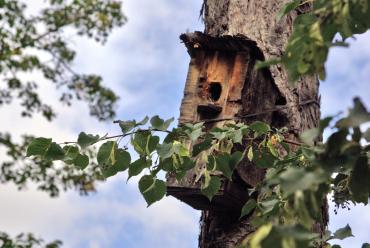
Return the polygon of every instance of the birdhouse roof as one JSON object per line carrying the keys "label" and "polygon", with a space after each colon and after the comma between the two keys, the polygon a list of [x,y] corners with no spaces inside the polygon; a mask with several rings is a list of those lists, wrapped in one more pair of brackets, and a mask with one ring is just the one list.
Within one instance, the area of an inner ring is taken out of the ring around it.
{"label": "birdhouse roof", "polygon": [[213,50],[229,52],[250,52],[254,54],[258,59],[263,57],[262,53],[258,47],[256,42],[242,35],[237,35],[233,36],[229,35],[220,36],[216,37],[208,35],[198,31],[197,31],[193,33],[185,33],[180,35],[180,38],[187,48],[190,55],[194,54],[194,52],[200,49],[203,50]]}

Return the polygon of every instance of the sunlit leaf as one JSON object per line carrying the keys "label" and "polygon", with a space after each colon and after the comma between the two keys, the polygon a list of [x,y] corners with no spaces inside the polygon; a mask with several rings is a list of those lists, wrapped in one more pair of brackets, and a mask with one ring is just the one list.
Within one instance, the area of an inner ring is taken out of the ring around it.
{"label": "sunlit leaf", "polygon": [[253,148],[251,145],[248,150],[247,156],[250,162],[251,161],[252,161],[254,156],[253,149]]}

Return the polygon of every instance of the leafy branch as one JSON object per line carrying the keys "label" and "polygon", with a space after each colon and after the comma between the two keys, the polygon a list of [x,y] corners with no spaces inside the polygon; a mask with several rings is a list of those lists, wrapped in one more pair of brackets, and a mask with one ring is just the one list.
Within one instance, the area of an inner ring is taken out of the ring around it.
{"label": "leafy branch", "polygon": [[[348,202],[367,204],[370,188],[370,173],[369,168],[370,148],[361,144],[362,140],[370,141],[370,129],[361,133],[360,126],[370,121],[370,114],[359,99],[354,99],[354,106],[347,117],[335,121],[333,132],[325,144],[317,141],[321,134],[336,118],[330,117],[323,119],[319,127],[305,132],[301,136],[301,142],[288,140],[285,136],[287,128],[276,129],[263,122],[258,121],[248,124],[230,121],[208,130],[203,123],[187,123],[177,128],[169,129],[173,119],[164,120],[156,116],[139,121],[117,121],[123,134],[108,137],[81,133],[76,142],[66,142],[63,147],[49,139],[43,138],[34,139],[27,151],[28,156],[38,156],[48,161],[60,160],[83,170],[88,167],[89,161],[83,150],[101,141],[106,141],[98,148],[97,163],[103,176],[107,178],[128,170],[128,179],[141,175],[139,182],[139,189],[149,206],[166,195],[166,182],[159,177],[159,172],[171,173],[180,182],[187,172],[196,168],[201,168],[196,180],[200,180],[202,193],[211,201],[221,188],[221,178],[232,180],[236,167],[251,164],[266,170],[265,180],[249,191],[250,198],[241,211],[241,218],[252,218],[252,222],[257,230],[250,241],[251,247],[258,247],[256,243],[272,239],[277,242],[303,242],[307,247],[326,244],[329,240],[339,235],[320,237],[311,231],[312,223],[319,222],[324,228],[326,219],[322,212],[324,199],[329,192],[334,194],[333,200],[339,207]],[[121,148],[119,144],[123,139],[127,139],[131,146]],[[266,236],[260,241],[261,229]],[[157,136],[156,133],[166,133],[164,137]]]}

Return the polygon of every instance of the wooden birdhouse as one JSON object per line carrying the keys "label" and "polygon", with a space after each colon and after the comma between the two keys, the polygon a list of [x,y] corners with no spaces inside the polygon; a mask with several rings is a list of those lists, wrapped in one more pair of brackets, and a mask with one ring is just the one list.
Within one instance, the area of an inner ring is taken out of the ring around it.
{"label": "wooden birdhouse", "polygon": [[[262,53],[253,41],[241,36],[231,36],[213,37],[199,32],[182,34],[180,38],[187,48],[191,58],[180,113],[179,124],[197,122],[207,120],[230,118],[273,108],[279,101],[279,94],[275,86],[271,75],[268,70],[253,70],[257,60],[264,60]],[[167,189],[168,195],[172,195],[198,210],[217,210],[224,211],[240,209],[248,198],[247,189],[255,185],[264,175],[263,171],[247,164],[244,160],[237,169],[238,173],[234,175],[235,180],[231,181],[223,178],[221,189],[211,202],[200,193],[200,182],[195,181],[196,176],[201,168],[195,168],[186,175],[181,181],[177,181],[173,175],[167,175]],[[271,122],[272,112],[253,119]],[[208,122],[206,128],[211,128],[223,122]],[[267,96],[271,99],[262,99],[262,95]],[[250,119],[245,122],[254,121]]]}

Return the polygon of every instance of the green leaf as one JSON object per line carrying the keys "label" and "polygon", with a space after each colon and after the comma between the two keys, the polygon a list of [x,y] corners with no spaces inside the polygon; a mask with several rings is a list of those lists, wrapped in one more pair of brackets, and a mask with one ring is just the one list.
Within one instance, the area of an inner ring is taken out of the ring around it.
{"label": "green leaf", "polygon": [[78,156],[79,152],[79,148],[76,146],[64,146],[63,149],[65,153],[65,155],[63,161],[66,163],[73,163],[74,159]]}
{"label": "green leaf", "polygon": [[151,124],[154,129],[160,129],[164,123],[164,120],[162,119],[157,115],[155,116],[153,116],[150,121]]}
{"label": "green leaf", "polygon": [[264,134],[267,134],[270,130],[270,126],[267,124],[263,122],[259,121],[255,121],[248,127],[255,132],[255,137],[258,137]]}
{"label": "green leaf", "polygon": [[206,167],[208,171],[215,171],[217,168],[217,164],[216,159],[214,155],[209,155],[207,161],[208,159],[207,163],[207,167]]}
{"label": "green leaf", "polygon": [[275,162],[278,161],[266,148],[267,147],[262,147],[258,150],[255,150],[254,152],[253,161],[258,167],[263,168],[271,168],[275,166]]}
{"label": "green leaf", "polygon": [[303,190],[310,189],[314,190],[314,187],[316,187],[322,182],[326,180],[326,177],[320,172],[309,172],[302,168],[295,168],[291,167],[287,169],[287,170],[280,174],[281,188],[287,196],[299,190]]}
{"label": "green leaf", "polygon": [[105,178],[107,178],[115,175],[119,172],[124,171],[128,168],[131,162],[131,157],[129,153],[123,149],[117,149],[115,153],[115,163],[111,164],[105,164],[105,166],[102,166],[102,172]]}
{"label": "green leaf", "polygon": [[348,224],[344,227],[339,229],[334,233],[332,238],[334,239],[338,239],[342,240],[349,237],[355,237],[352,234],[352,232],[350,227]]}
{"label": "green leaf", "polygon": [[165,143],[157,145],[157,152],[159,156],[163,159],[165,159],[171,157],[174,152],[173,149],[173,144],[171,143]]}
{"label": "green leaf", "polygon": [[99,135],[93,135],[84,133],[86,132],[81,132],[78,137],[77,144],[83,149],[99,141]]}
{"label": "green leaf", "polygon": [[192,156],[194,157],[196,156],[203,151],[204,151],[212,147],[213,143],[212,145],[212,139],[208,139],[204,140],[204,141],[194,145],[193,147]]}
{"label": "green leaf", "polygon": [[236,130],[235,130],[232,137],[233,142],[236,143],[242,144],[243,134],[242,130],[240,129]]}
{"label": "green leaf", "polygon": [[201,189],[202,194],[206,196],[209,200],[210,201],[212,201],[212,198],[219,192],[221,185],[221,181],[219,177],[217,176],[211,176],[209,180],[208,186]]}
{"label": "green leaf", "polygon": [[154,178],[150,175],[145,175],[140,179],[139,184],[139,189],[148,205],[148,207],[154,203],[155,202],[160,200],[165,196],[166,192],[166,185],[164,181]]}
{"label": "green leaf", "polygon": [[290,12],[295,9],[299,6],[301,1],[300,0],[296,0],[292,2],[290,2],[288,3],[283,6],[279,11],[277,15],[277,20],[279,20],[284,16]]}
{"label": "green leaf", "polygon": [[230,165],[230,169],[233,171],[236,167],[242,160],[245,154],[239,151],[235,151],[231,156]]}
{"label": "green leaf", "polygon": [[84,169],[88,166],[89,162],[89,157],[86,155],[82,154],[78,154],[74,160],[73,159],[73,164],[77,166],[78,167],[83,170]]}
{"label": "green leaf", "polygon": [[314,144],[314,142],[320,134],[320,130],[317,128],[312,128],[314,129],[305,130],[300,136],[301,141],[310,146],[313,146]]}
{"label": "green leaf", "polygon": [[174,118],[171,118],[165,121],[157,116],[153,116],[150,121],[151,124],[153,128],[159,130],[164,131],[168,129],[170,125],[174,120]]}
{"label": "green leaf", "polygon": [[368,243],[364,243],[361,248],[370,248],[370,244]]}
{"label": "green leaf", "polygon": [[203,128],[199,128],[197,129],[192,130],[190,131],[192,132],[188,133],[189,138],[193,141],[195,141],[203,134],[202,129]]}
{"label": "green leaf", "polygon": [[149,117],[147,116],[145,116],[144,119],[137,123],[136,124],[135,126],[140,126],[144,125],[149,121]]}
{"label": "green leaf", "polygon": [[170,172],[174,171],[173,161],[171,157],[168,158],[164,159],[161,159],[158,166],[158,167],[166,172]]}
{"label": "green leaf", "polygon": [[42,138],[36,138],[34,139],[33,139],[29,146],[27,148],[27,156],[37,155],[44,156],[47,150],[52,142],[52,139]]}
{"label": "green leaf", "polygon": [[143,170],[151,165],[151,161],[149,160],[147,161],[145,157],[142,157],[132,163],[129,167],[128,175],[128,179],[132,178],[131,177],[139,175]]}
{"label": "green leaf", "polygon": [[146,149],[147,155],[149,155],[156,149],[158,144],[159,144],[160,139],[159,136],[154,136],[150,135],[149,137],[148,135],[148,141]]}
{"label": "green leaf", "polygon": [[181,161],[179,169],[184,171],[186,172],[194,168],[195,166],[195,162],[189,157],[181,157],[182,163]]}
{"label": "green leaf", "polygon": [[61,146],[54,142],[52,142],[44,155],[45,159],[50,160],[61,160],[63,159],[65,155],[64,151]]}
{"label": "green leaf", "polygon": [[174,120],[174,118],[169,118],[171,119],[166,120],[163,124],[160,130],[164,131],[168,129],[171,124]]}
{"label": "green leaf", "polygon": [[133,121],[121,121],[120,120],[119,125],[123,134],[127,134],[129,132],[134,128],[136,127],[136,121],[132,120]]}
{"label": "green leaf", "polygon": [[115,164],[116,160],[115,153],[117,149],[117,143],[113,141],[107,141],[106,143],[102,144],[98,151],[97,158],[98,164],[101,165],[111,165]]}
{"label": "green leaf", "polygon": [[362,156],[358,158],[358,159],[354,166],[354,167],[349,180],[349,189],[352,194],[353,198],[356,202],[361,202],[365,204],[367,204],[368,203],[370,179],[370,174],[368,164],[368,159],[366,156]]}
{"label": "green leaf", "polygon": [[260,202],[259,204],[259,208],[260,208],[263,215],[265,215],[269,214],[274,211],[278,209],[280,201],[278,199],[272,198],[274,199],[270,199]]}
{"label": "green leaf", "polygon": [[117,173],[117,171],[114,165],[105,165],[104,167],[103,165],[102,172],[103,176],[107,179],[108,178],[116,175]]}
{"label": "green leaf", "polygon": [[221,171],[225,177],[226,177],[231,180],[232,175],[235,168],[240,162],[241,161],[243,157],[243,153],[239,152],[241,151],[236,151],[230,156],[229,154],[225,153],[223,153],[217,156],[216,159],[216,166],[217,170]]}
{"label": "green leaf", "polygon": [[310,64],[309,64],[302,59],[302,60],[299,61],[297,65],[297,72],[301,74],[305,74],[310,68]]}
{"label": "green leaf", "polygon": [[228,178],[229,179],[231,179],[232,175],[232,171],[230,167],[230,163],[231,157],[229,154],[224,153],[219,155],[216,158],[216,166],[217,170],[222,172],[224,176]]}
{"label": "green leaf", "polygon": [[255,200],[253,199],[249,199],[245,205],[243,207],[241,211],[241,215],[240,218],[241,218],[251,213],[255,208],[257,204]]}
{"label": "green leaf", "polygon": [[123,149],[118,149],[116,153],[116,162],[114,165],[116,171],[119,172],[124,171],[129,168],[129,166],[131,162],[131,158],[130,153],[129,153]]}
{"label": "green leaf", "polygon": [[148,151],[147,147],[147,143],[148,144],[151,137],[151,132],[147,131],[141,131],[137,133],[136,133],[132,139],[131,138],[131,143],[133,146],[136,152],[140,154],[142,156],[149,155],[148,153],[150,149]]}
{"label": "green leaf", "polygon": [[350,112],[347,118],[342,119],[337,122],[336,125],[338,128],[359,127],[360,125],[370,121],[370,114],[359,98],[355,98],[354,101],[354,108],[350,110]]}

